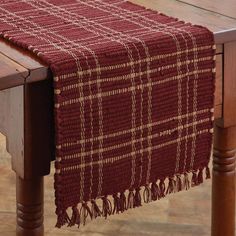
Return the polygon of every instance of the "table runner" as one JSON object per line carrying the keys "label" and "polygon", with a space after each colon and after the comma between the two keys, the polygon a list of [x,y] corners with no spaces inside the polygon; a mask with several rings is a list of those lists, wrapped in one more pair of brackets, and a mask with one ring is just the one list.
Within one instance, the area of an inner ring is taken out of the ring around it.
{"label": "table runner", "polygon": [[215,71],[215,47],[212,33],[204,27],[193,25],[123,0],[0,0],[0,36],[13,43],[32,52],[49,65],[53,73],[55,97],[56,160],[55,187],[57,227],[85,224],[86,219],[123,212],[128,209],[138,207],[145,203],[162,198],[168,194],[188,189],[203,182],[204,176],[209,179],[210,175],[208,164],[211,152],[212,138]]}

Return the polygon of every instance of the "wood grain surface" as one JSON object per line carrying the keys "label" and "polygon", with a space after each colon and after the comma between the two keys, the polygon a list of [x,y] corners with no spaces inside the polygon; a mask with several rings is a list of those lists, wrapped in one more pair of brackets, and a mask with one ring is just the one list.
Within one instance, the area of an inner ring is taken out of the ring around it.
{"label": "wood grain surface", "polygon": [[35,81],[47,79],[47,78],[48,72],[49,74],[48,68],[45,63],[44,63],[32,53],[26,50],[22,49],[3,39],[0,39],[0,51],[1,53],[29,71],[28,76],[26,82],[33,82]]}
{"label": "wood grain surface", "polygon": [[211,0],[176,0],[179,2],[187,3],[187,4],[198,7],[198,8],[203,9],[214,12],[214,13],[218,13],[224,16],[230,17],[236,19],[236,4],[235,0],[228,0],[225,2],[224,2],[221,0],[214,0],[214,2]]}
{"label": "wood grain surface", "polygon": [[[137,3],[151,9],[157,10],[170,16],[178,18],[194,24],[202,25],[207,27],[215,33],[220,31],[232,29],[236,28],[236,19],[221,15],[221,7],[216,5],[212,2],[215,7],[215,12],[203,9],[192,5],[198,5],[197,0],[191,5],[185,3],[181,1],[171,0],[147,0],[149,1],[141,0],[131,0],[132,2]],[[227,3],[220,5],[228,5],[229,9],[231,5]]]}
{"label": "wood grain surface", "polygon": [[224,117],[222,125],[225,127],[235,126],[236,122],[236,111],[235,107],[236,101],[236,41],[234,42],[226,43],[224,46],[225,55],[224,56],[224,79],[223,94],[227,94],[227,96],[224,96],[223,111],[223,117]]}
{"label": "wood grain surface", "polygon": [[7,57],[0,53],[0,90],[9,88],[21,85],[25,82],[25,80],[29,73],[28,69],[25,68],[20,65]]}

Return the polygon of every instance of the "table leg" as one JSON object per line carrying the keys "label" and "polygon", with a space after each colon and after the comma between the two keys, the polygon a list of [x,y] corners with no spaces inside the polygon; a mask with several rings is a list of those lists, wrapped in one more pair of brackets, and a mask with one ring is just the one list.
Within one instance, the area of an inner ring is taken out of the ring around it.
{"label": "table leg", "polygon": [[50,163],[55,157],[54,131],[53,100],[53,93],[52,78],[48,80],[26,84],[15,88],[12,88],[0,93],[1,105],[0,119],[1,121],[0,129],[7,138],[7,149],[12,158],[12,169],[16,172],[17,200],[17,236],[43,236],[43,176],[50,174]]}
{"label": "table leg", "polygon": [[216,125],[214,135],[215,135],[214,140],[213,167],[213,177],[212,200],[212,236],[235,236],[235,176],[236,142],[236,127],[223,128]]}
{"label": "table leg", "polygon": [[25,180],[18,176],[16,176],[16,189],[17,219],[17,223],[16,236],[44,236],[43,215],[43,177],[39,177]]}
{"label": "table leg", "polygon": [[21,96],[16,96],[16,100],[12,101],[11,108],[18,99],[21,104],[20,107],[22,109],[21,114],[21,120],[15,108],[12,113],[15,118],[9,125],[11,127],[15,130],[19,125],[14,121],[19,119],[22,128],[22,133],[17,141],[8,135],[8,139],[12,147],[16,144],[21,147],[21,152],[18,150],[10,150],[10,153],[16,155],[12,155],[12,166],[16,173],[16,187],[17,209],[17,236],[44,236],[43,217],[43,176],[44,176],[50,173],[50,163],[54,156],[53,103],[50,80],[25,85],[21,91]]}

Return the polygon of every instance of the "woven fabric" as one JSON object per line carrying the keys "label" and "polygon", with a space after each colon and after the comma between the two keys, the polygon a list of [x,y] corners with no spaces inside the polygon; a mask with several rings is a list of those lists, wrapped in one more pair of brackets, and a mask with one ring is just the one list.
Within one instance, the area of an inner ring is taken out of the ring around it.
{"label": "woven fabric", "polygon": [[34,53],[49,65],[54,75],[55,101],[56,155],[55,193],[58,219],[57,226],[85,223],[86,218],[106,217],[111,214],[122,212],[130,208],[141,206],[143,202],[148,202],[159,199],[170,193],[179,191],[202,183],[205,176],[209,178],[208,162],[211,154],[215,74],[215,48],[213,35],[208,29],[178,20],[123,0],[0,0],[0,35],[13,43]]}

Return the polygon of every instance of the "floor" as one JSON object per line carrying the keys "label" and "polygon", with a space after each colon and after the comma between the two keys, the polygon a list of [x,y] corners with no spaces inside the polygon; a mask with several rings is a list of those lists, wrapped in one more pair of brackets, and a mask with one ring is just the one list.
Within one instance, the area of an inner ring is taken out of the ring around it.
{"label": "floor", "polygon": [[[206,236],[210,236],[210,215],[211,181],[206,181],[203,185],[185,192],[178,193],[156,202],[148,204],[140,208],[132,210],[120,215],[112,216],[107,220],[101,219],[96,220],[79,229],[75,228],[68,228],[58,229],[54,228],[56,218],[54,213],[55,209],[54,204],[53,179],[53,167],[52,174],[45,178],[46,191],[45,194],[45,236],[109,236],[167,236],[193,236],[197,235]],[[10,156],[5,150],[5,138],[0,134],[0,171],[1,175],[0,182],[0,235],[5,236],[14,236],[15,224],[15,178],[14,173],[11,169],[10,164]]]}

